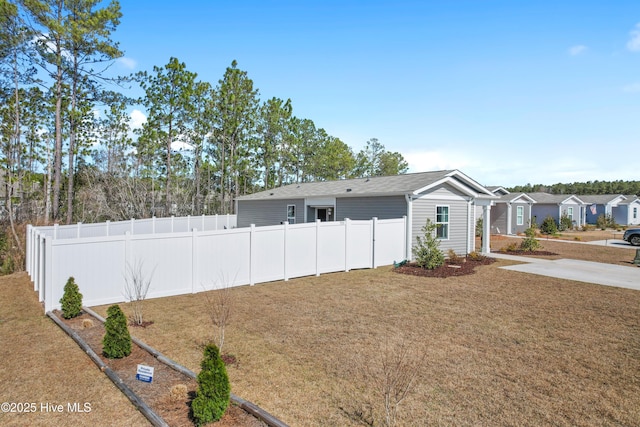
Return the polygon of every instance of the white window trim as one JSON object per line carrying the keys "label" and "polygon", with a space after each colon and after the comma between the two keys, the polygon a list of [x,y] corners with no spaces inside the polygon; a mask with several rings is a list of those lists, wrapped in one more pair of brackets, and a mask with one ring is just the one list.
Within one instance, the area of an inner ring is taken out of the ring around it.
{"label": "white window trim", "polygon": [[518,226],[520,226],[524,225],[524,207],[522,206],[516,206],[516,222]]}
{"label": "white window trim", "polygon": [[567,207],[567,215],[569,218],[573,220],[573,207]]}
{"label": "white window trim", "polygon": [[[436,236],[438,240],[442,240],[445,241],[450,240],[451,229],[450,228],[450,206],[448,205],[436,205],[435,208],[435,216],[436,232]],[[438,222],[438,208],[446,208],[447,210],[447,221],[445,222]],[[437,237],[438,232],[437,228],[439,224],[446,224],[447,228],[447,234],[446,238]]]}
{"label": "white window trim", "polygon": [[[286,210],[287,222],[288,220],[289,224],[295,224],[296,222],[296,205],[294,204],[288,204]],[[289,216],[289,208],[292,207],[293,207],[293,216]]]}

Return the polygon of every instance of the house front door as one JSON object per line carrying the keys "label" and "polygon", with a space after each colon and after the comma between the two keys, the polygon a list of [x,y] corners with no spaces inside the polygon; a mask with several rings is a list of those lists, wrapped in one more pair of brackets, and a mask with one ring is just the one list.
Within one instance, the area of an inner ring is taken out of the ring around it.
{"label": "house front door", "polygon": [[318,208],[316,209],[317,215],[317,219],[324,222],[325,221],[327,221],[327,209],[325,208]]}

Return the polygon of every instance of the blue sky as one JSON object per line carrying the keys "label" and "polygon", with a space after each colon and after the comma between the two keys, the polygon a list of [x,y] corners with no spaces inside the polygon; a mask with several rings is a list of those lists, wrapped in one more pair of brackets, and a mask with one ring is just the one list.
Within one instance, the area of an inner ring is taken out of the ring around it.
{"label": "blue sky", "polygon": [[547,184],[593,180],[640,180],[640,168],[637,158],[640,148],[640,2],[623,0],[605,1],[348,1],[146,1],[120,0],[123,16],[114,36],[126,54],[113,68],[122,75],[166,64],[174,55],[203,80],[215,85],[234,58],[253,81],[263,101],[274,96],[292,101],[295,116],[309,119],[358,151],[369,138],[377,138],[389,150],[401,152],[409,162],[411,172],[456,168],[485,185]]}

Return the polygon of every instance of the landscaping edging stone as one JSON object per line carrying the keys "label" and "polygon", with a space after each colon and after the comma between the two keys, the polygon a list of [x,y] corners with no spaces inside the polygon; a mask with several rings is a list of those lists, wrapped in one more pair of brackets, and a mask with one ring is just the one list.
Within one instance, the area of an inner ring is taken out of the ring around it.
{"label": "landscaping edging stone", "polygon": [[108,377],[129,399],[140,412],[156,427],[169,427],[169,425],[157,414],[124,383],[115,372],[104,363],[101,359],[82,339],[79,335],[60,320],[57,315],[50,311],[46,314],[81,347],[97,365]]}
{"label": "landscaping edging stone", "polygon": [[[114,371],[105,364],[102,360],[76,332],[70,328],[53,312],[47,312],[48,316],[76,342],[89,356],[94,362],[129,399],[140,412],[155,426],[169,426],[165,421],[124,383]],[[256,405],[231,393],[230,399],[232,403],[266,424],[270,427],[289,427],[288,425],[275,417]],[[150,354],[160,362],[181,373],[195,380],[197,376],[194,372],[172,360],[134,336],[132,336],[132,341],[142,349]],[[105,319],[94,311],[84,306],[82,310],[99,321],[104,324]]]}

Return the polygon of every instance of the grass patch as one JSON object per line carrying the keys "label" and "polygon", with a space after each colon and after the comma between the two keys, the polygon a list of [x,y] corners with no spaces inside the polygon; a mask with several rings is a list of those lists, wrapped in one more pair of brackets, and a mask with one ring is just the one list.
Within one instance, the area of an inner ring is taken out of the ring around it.
{"label": "grass patch", "polygon": [[[420,366],[415,391],[400,405],[399,425],[638,425],[640,421],[640,324],[640,292],[586,284],[502,270],[497,267],[508,264],[507,260],[479,267],[475,274],[447,280],[394,274],[388,267],[234,288],[235,313],[228,327],[225,348],[237,357],[237,363],[228,367],[233,392],[259,405],[292,425],[362,425],[379,399],[371,385],[360,374],[363,364],[378,357],[381,344],[400,334],[406,341],[425,345],[424,363]],[[201,294],[168,298],[148,300],[145,309],[156,322],[152,327],[137,331],[140,338],[195,371],[201,359],[201,342],[214,339]]]}

